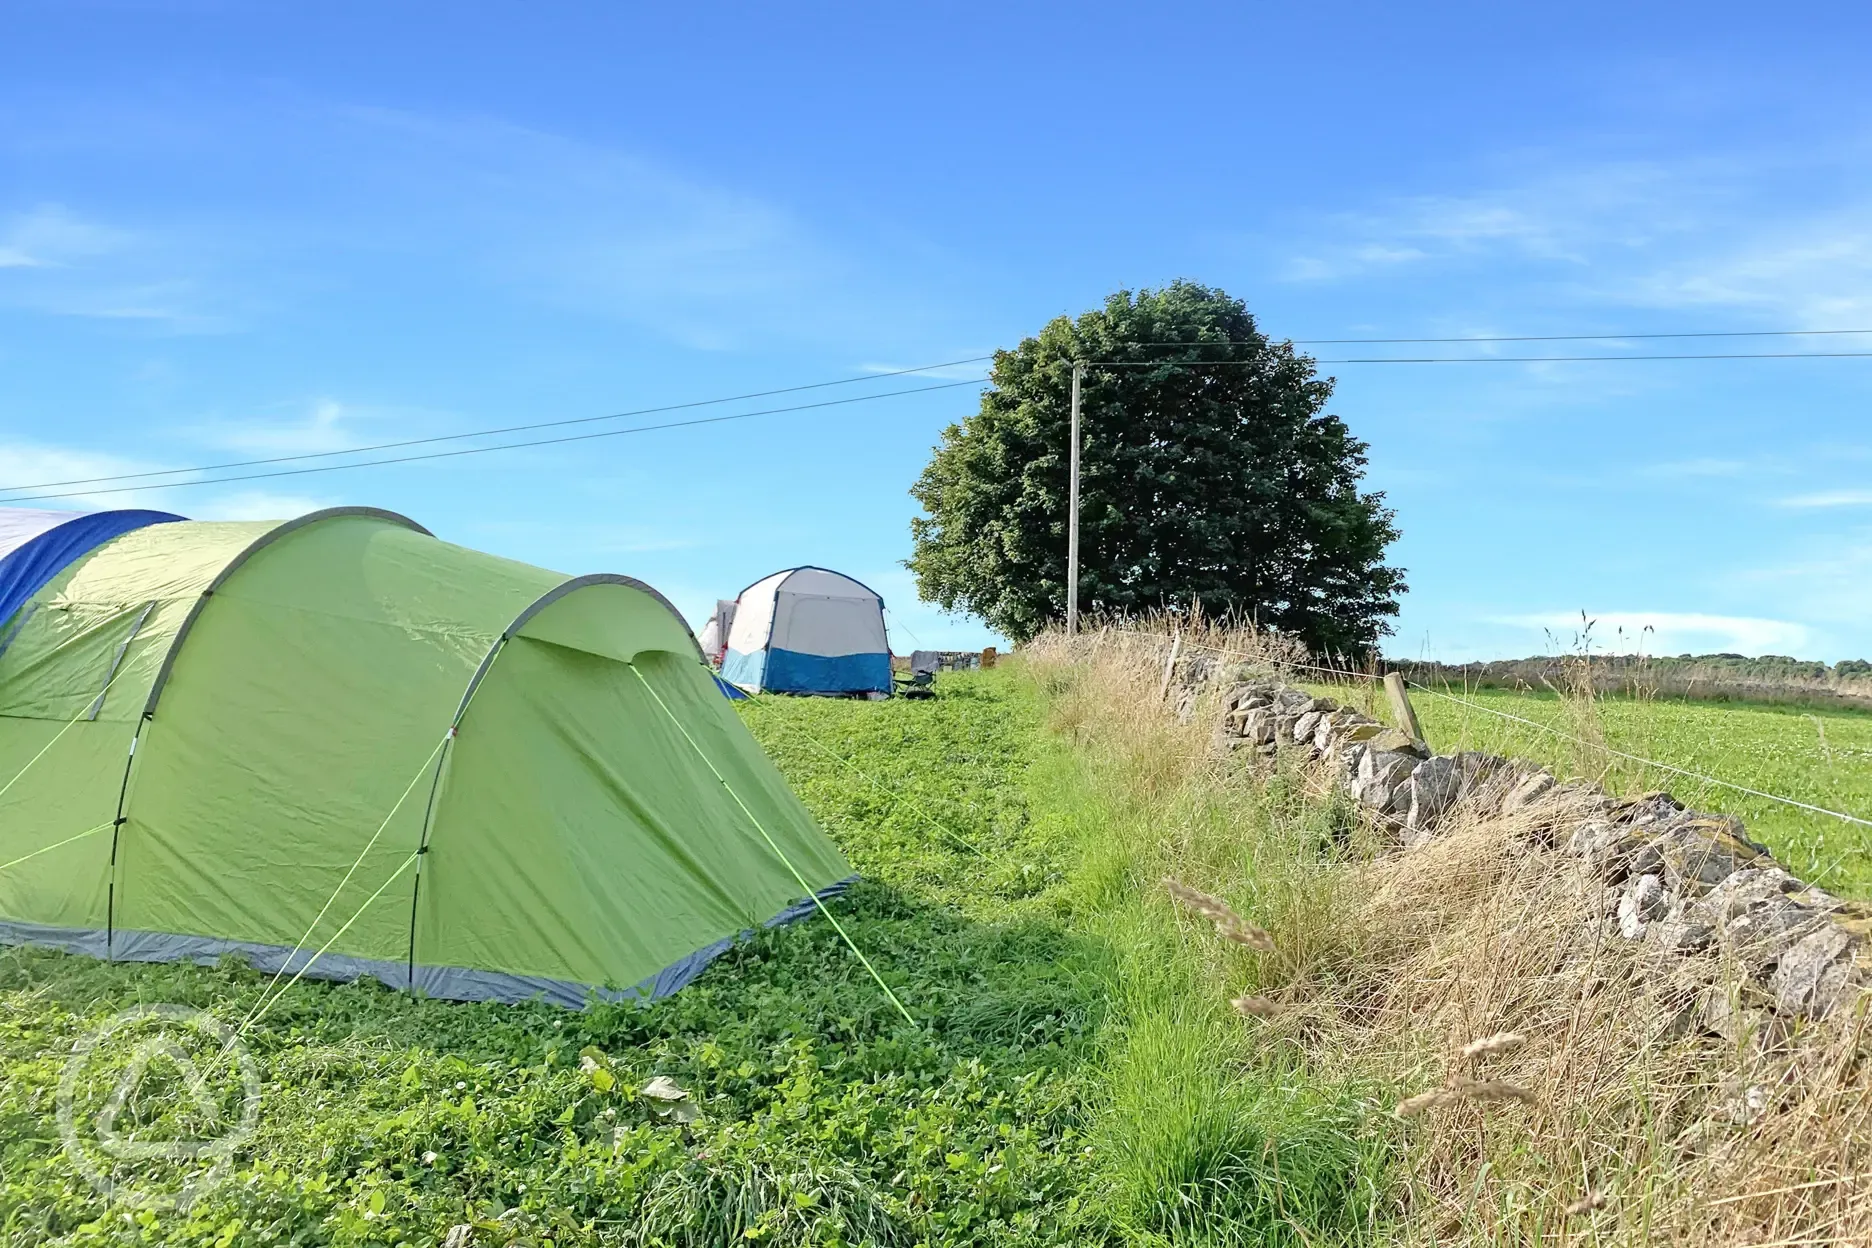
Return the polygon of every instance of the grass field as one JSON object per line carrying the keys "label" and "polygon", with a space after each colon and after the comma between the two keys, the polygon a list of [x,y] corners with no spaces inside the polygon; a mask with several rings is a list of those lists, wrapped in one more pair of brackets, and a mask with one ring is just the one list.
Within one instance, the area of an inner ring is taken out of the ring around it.
{"label": "grass field", "polygon": [[[1549,692],[1450,689],[1445,696],[1414,690],[1412,700],[1426,733],[1437,750],[1475,749],[1529,758],[1569,774],[1601,779],[1613,791],[1664,789],[1698,808],[1736,815],[1798,875],[1842,895],[1872,898],[1872,827],[1863,827],[1607,755],[1591,742],[1751,788],[1872,820],[1872,713],[1701,701],[1607,697],[1585,705]],[[1554,729],[1551,733],[1488,712],[1506,712]],[[1585,738],[1584,747],[1565,737]]]}
{"label": "grass field", "polygon": [[[261,1125],[227,1181],[178,1215],[107,1206],[62,1155],[53,1116],[61,1067],[76,1036],[137,1002],[180,1002],[237,1022],[261,994],[262,978],[243,967],[125,966],[21,949],[0,952],[0,1234],[7,1244],[437,1244],[451,1225],[475,1224],[475,1244],[799,1244],[1336,1243],[1364,1239],[1378,1224],[1389,1144],[1377,1093],[1319,1082],[1289,1054],[1255,1052],[1225,1000],[1258,973],[1251,955],[1194,942],[1156,885],[1169,864],[1206,852],[1247,873],[1281,836],[1317,837],[1303,803],[1244,789],[1228,800],[1158,791],[1134,764],[1078,738],[1057,689],[1008,671],[944,677],[933,703],[758,700],[742,714],[865,878],[834,907],[918,1023],[906,1025],[821,918],[754,937],[673,998],[649,1007],[599,1006],[587,1011],[412,1001],[373,984],[301,984],[247,1036],[263,1080]],[[690,1090],[703,1115],[688,1126],[665,1122],[635,1090],[659,1074]]]}
{"label": "grass field", "polygon": [[[1634,1039],[1649,1018],[1622,988],[1562,1028],[1540,977],[1500,982],[1505,936],[1525,926],[1528,897],[1489,838],[1373,861],[1344,801],[1285,757],[1264,774],[1216,758],[1203,721],[1179,728],[1158,706],[1156,662],[1134,671],[1108,653],[1103,667],[1041,658],[988,673],[945,675],[930,703],[763,699],[741,705],[744,719],[865,878],[832,908],[916,1020],[904,1021],[821,917],[753,937],[668,1001],[583,1011],[414,1001],[372,984],[300,984],[247,1037],[261,1080],[261,1124],[225,1182],[178,1215],[104,1202],[62,1153],[53,1109],[72,1041],[136,1003],[175,1002],[236,1022],[258,1000],[264,980],[244,967],[115,966],[33,950],[0,950],[0,1238],[6,1245],[433,1245],[464,1223],[478,1245],[1210,1245],[1651,1244],[1655,1217],[1680,1228],[1672,1242],[1700,1243],[1697,1218],[1767,1180],[1712,1159],[1692,1176],[1655,1114],[1705,1114],[1701,1069],[1760,1079],[1744,1056],[1690,1037],[1673,1047]],[[1495,693],[1475,701],[1638,752],[1827,804],[1862,810],[1872,718],[1700,704],[1575,702]],[[1552,1109],[1404,1123],[1389,1108],[1435,1079],[1451,1043],[1525,1024],[1584,1080],[1539,1084]],[[1604,755],[1421,693],[1426,730],[1438,747],[1498,749],[1596,775]],[[1671,781],[1680,797],[1742,814],[1795,865],[1863,889],[1864,870],[1837,830]],[[1167,875],[1220,894],[1275,935],[1273,955],[1230,945],[1166,900]],[[1809,1193],[1824,1151],[1805,1137],[1776,1153],[1779,1192]],[[688,1089],[701,1117],[682,1124],[637,1091],[658,1075]],[[1586,1180],[1621,1197],[1591,1228],[1565,1211]],[[1273,1004],[1274,1015],[1244,1020],[1230,1005],[1238,993]],[[1636,788],[1659,779],[1615,769],[1613,785]]]}

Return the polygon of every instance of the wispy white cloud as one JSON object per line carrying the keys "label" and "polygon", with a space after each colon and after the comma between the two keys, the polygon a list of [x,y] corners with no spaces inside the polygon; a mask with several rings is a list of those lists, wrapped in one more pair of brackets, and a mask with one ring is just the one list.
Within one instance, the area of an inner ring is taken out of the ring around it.
{"label": "wispy white cloud", "polygon": [[1803,552],[1796,552],[1769,565],[1739,571],[1733,579],[1764,596],[1771,596],[1787,611],[1828,625],[1833,632],[1851,641],[1838,649],[1863,657],[1866,646],[1866,620],[1872,617],[1872,530],[1835,535]]}
{"label": "wispy white cloud", "polygon": [[[1723,230],[1708,247],[1696,247],[1692,254],[1668,259],[1654,269],[1631,277],[1623,292],[1634,302],[1662,308],[1718,307],[1756,310],[1793,319],[1804,328],[1854,327],[1872,316],[1872,230],[1864,225],[1872,204],[1859,202],[1841,211],[1759,217]],[[1806,342],[1786,349],[1808,351],[1866,349],[1864,340],[1843,340],[1826,343]]]}
{"label": "wispy white cloud", "polygon": [[[986,358],[977,363],[949,365],[935,368],[920,368],[912,377],[955,380],[974,380],[984,378],[990,363]],[[905,364],[881,363],[865,363],[858,366],[859,371],[874,374],[904,374],[906,370],[919,367]]]}
{"label": "wispy white cloud", "polygon": [[[412,206],[411,219],[446,218],[457,262],[464,260],[521,292],[584,312],[638,321],[664,335],[700,349],[725,349],[750,332],[795,334],[819,328],[835,334],[851,325],[834,292],[848,291],[861,272],[835,247],[783,207],[758,196],[704,180],[631,151],[506,122],[349,107],[333,112],[356,146],[407,167],[401,183],[380,177],[375,186]],[[434,204],[437,188],[446,188],[446,204]]]}
{"label": "wispy white cloud", "polygon": [[1509,255],[1584,269],[1596,254],[1612,248],[1630,249],[1685,227],[1686,216],[1674,207],[1675,192],[1700,175],[1651,163],[1622,163],[1546,173],[1479,192],[1401,197],[1370,210],[1329,215],[1324,234],[1288,262],[1283,275],[1293,281],[1337,281],[1395,268]]}
{"label": "wispy white cloud", "polygon": [[359,414],[355,408],[329,398],[319,398],[309,403],[303,416],[277,422],[254,419],[237,422],[219,422],[201,428],[197,433],[205,442],[232,450],[287,455],[338,451],[359,444],[360,435],[347,426]]}
{"label": "wispy white cloud", "polygon": [[271,492],[260,488],[204,498],[196,503],[185,512],[194,519],[233,521],[270,520],[287,520],[334,505],[331,501],[316,496]]}
{"label": "wispy white cloud", "polygon": [[[35,486],[24,493],[54,496],[17,502],[0,495],[0,506],[79,511],[133,508],[168,510],[196,519],[215,520],[286,519],[333,504],[316,496],[244,488],[219,493],[211,487],[181,487],[140,480],[97,480],[160,470],[164,466],[126,456],[76,448],[14,442],[0,444],[0,487]],[[121,491],[123,485],[153,487]]]}
{"label": "wispy white cloud", "polygon": [[77,262],[115,250],[128,240],[124,233],[78,217],[62,205],[44,204],[27,211],[14,214],[0,226],[0,268],[63,268]]}
{"label": "wispy white cloud", "polygon": [[[1872,311],[1872,199],[1859,192],[1842,192],[1829,203],[1766,203],[1758,192],[1764,176],[1798,182],[1800,158],[1833,169],[1842,159],[1836,152],[1814,151],[1801,158],[1784,152],[1771,157],[1638,162],[1571,161],[1550,152],[1533,171],[1472,192],[1397,198],[1367,210],[1334,214],[1284,262],[1283,276],[1299,282],[1328,282],[1375,276],[1407,266],[1425,269],[1510,261],[1532,265],[1568,302],[1659,309],[1727,309],[1753,312],[1799,328],[1832,328],[1866,323]],[[1818,343],[1788,349],[1824,351]]]}
{"label": "wispy white cloud", "polygon": [[1872,506],[1872,490],[1839,490],[1809,493],[1791,496],[1777,500],[1780,506],[1799,509],[1821,509]]}
{"label": "wispy white cloud", "polygon": [[182,255],[190,248],[176,239],[153,236],[105,224],[58,204],[45,204],[17,213],[0,223],[0,302],[55,316],[144,323],[171,333],[220,332],[231,325],[225,307],[216,308],[201,279],[188,271],[202,266],[199,258]]}
{"label": "wispy white cloud", "polygon": [[1768,653],[1800,653],[1809,645],[1814,630],[1796,621],[1740,616],[1652,611],[1612,611],[1595,613],[1557,612],[1494,616],[1486,622],[1523,628],[1553,637],[1563,646],[1574,645],[1587,619],[1592,622],[1591,643],[1594,650],[1607,653],[1737,652],[1753,655]]}
{"label": "wispy white cloud", "polygon": [[[23,442],[0,443],[0,489],[10,492],[0,498],[0,507],[17,506],[30,508],[84,510],[118,507],[164,507],[165,491],[113,494],[99,493],[114,484],[95,480],[158,469],[159,465],[112,453]],[[26,495],[52,495],[11,502],[21,491]],[[87,483],[93,492],[86,493]]]}

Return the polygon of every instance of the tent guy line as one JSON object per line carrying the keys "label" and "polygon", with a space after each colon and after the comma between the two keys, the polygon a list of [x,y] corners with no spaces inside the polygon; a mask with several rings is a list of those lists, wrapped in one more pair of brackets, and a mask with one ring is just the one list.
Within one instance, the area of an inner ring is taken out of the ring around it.
{"label": "tent guy line", "polygon": [[695,740],[693,736],[633,662],[626,665],[678,730],[683,738],[702,761],[817,907],[851,951],[855,955],[902,1017],[914,1028],[917,1022],[830,910],[820,896],[781,848],[762,823]]}
{"label": "tent guy line", "polygon": [[[102,701],[118,678],[128,669],[126,665],[120,665],[117,671],[112,672],[99,694],[85,702],[77,714],[70,720],[0,788],[0,797],[4,797],[24,775],[40,762],[77,723],[87,718],[93,706],[101,707]],[[142,603],[132,603],[111,614],[101,623],[109,624],[142,607]]]}
{"label": "tent guy line", "polygon": [[[261,1005],[242,1025],[228,1045],[229,1049],[298,983],[311,968],[389,888],[419,858],[419,852],[412,851],[334,934],[293,976],[269,1001],[263,991]],[[272,983],[268,984],[268,991],[272,990]]]}
{"label": "tent guy line", "polygon": [[[262,995],[262,1001],[304,947],[390,824],[452,736],[455,728],[452,722],[450,729],[444,733],[428,756],[416,770],[407,786],[315,916],[304,933],[292,948]],[[251,1015],[249,1021],[244,1021],[237,1034],[244,1034],[251,1020]]]}
{"label": "tent guy line", "polygon": [[[803,741],[826,757],[841,765],[888,797],[905,803],[928,824],[963,848],[978,857],[986,858],[985,852],[933,817],[917,802],[908,795],[907,789],[895,790],[870,776],[856,765],[804,731],[793,733],[789,727],[788,733],[794,740]],[[763,700],[779,695],[762,695]],[[760,706],[760,700],[755,700],[751,704]]]}
{"label": "tent guy line", "polygon": [[115,826],[114,821],[108,821],[69,837],[29,852],[5,863],[0,863],[0,872],[4,872],[34,858],[97,834]]}

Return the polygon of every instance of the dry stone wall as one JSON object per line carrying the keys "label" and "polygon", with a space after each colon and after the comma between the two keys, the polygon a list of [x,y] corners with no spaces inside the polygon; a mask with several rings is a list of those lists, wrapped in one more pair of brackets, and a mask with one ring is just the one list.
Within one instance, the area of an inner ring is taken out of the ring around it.
{"label": "dry stone wall", "polygon": [[1588,781],[1560,781],[1551,771],[1524,761],[1483,753],[1442,754],[1355,709],[1268,679],[1248,679],[1201,659],[1179,673],[1177,711],[1187,721],[1197,712],[1200,688],[1224,685],[1213,741],[1219,751],[1268,757],[1291,750],[1322,767],[1402,852],[1426,843],[1453,817],[1499,821],[1531,851],[1556,855],[1580,871],[1599,932],[1636,943],[1663,962],[1707,954],[1701,964],[1733,967],[1742,992],[1705,994],[1703,1023],[1722,1034],[1736,1034],[1741,1012],[1766,1011],[1784,1018],[1822,1018],[1841,1009],[1872,984],[1864,940],[1872,919],[1865,907],[1839,899],[1792,876],[1734,817],[1691,810],[1664,792],[1616,799]]}

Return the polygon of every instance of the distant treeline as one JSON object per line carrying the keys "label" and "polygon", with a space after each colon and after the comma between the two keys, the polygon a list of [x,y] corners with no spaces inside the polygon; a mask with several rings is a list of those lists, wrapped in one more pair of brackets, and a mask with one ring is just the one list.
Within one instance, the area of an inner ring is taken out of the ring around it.
{"label": "distant treeline", "polygon": [[1778,655],[1749,656],[1721,653],[1704,655],[1656,656],[1615,655],[1551,656],[1461,664],[1388,660],[1386,665],[1425,685],[1491,689],[1564,689],[1577,686],[1584,676],[1599,693],[1773,702],[1790,702],[1872,709],[1872,662],[1858,659],[1829,664]]}

